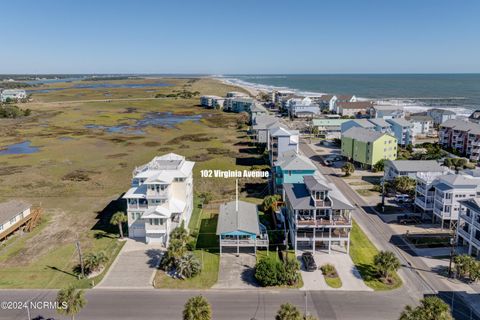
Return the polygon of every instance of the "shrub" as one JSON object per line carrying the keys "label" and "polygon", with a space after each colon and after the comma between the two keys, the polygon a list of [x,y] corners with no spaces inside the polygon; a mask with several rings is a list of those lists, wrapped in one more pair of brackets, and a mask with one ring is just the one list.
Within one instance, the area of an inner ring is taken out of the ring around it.
{"label": "shrub", "polygon": [[321,265],[321,270],[323,274],[324,275],[330,277],[336,277],[337,275],[337,273],[335,267],[331,264],[326,264],[322,266]]}
{"label": "shrub", "polygon": [[345,176],[350,176],[353,172],[354,174],[355,169],[354,165],[352,163],[348,162],[346,162],[341,169],[343,173],[344,171]]}
{"label": "shrub", "polygon": [[400,266],[400,262],[393,252],[387,251],[380,251],[374,258],[374,264],[377,269],[379,273],[384,279],[388,281],[392,272],[397,271]]}
{"label": "shrub", "polygon": [[180,277],[185,278],[190,278],[200,273],[201,269],[201,265],[200,262],[194,254],[190,252],[187,252],[178,260],[177,265],[177,272]]}
{"label": "shrub", "polygon": [[300,268],[299,262],[295,259],[289,259],[284,263],[277,259],[272,257],[264,257],[257,263],[255,273],[255,277],[263,287],[271,286],[294,285],[299,281],[300,277],[298,271]]}

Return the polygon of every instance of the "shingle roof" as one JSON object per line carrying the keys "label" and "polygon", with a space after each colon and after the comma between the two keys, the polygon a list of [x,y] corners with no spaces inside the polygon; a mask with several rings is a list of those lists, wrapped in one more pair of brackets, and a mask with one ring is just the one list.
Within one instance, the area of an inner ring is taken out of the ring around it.
{"label": "shingle roof", "polygon": [[338,108],[347,109],[366,109],[373,106],[373,102],[369,101],[358,101],[356,102],[342,102],[338,103]]}
{"label": "shingle roof", "polygon": [[375,118],[373,119],[369,119],[368,121],[377,126],[384,127],[391,127],[391,124],[390,124],[382,118]]}
{"label": "shingle roof", "polygon": [[441,124],[440,127],[452,128],[453,130],[467,131],[474,134],[480,134],[480,124],[477,124],[472,122],[456,119],[450,119]]}
{"label": "shingle roof", "polygon": [[315,191],[327,191],[332,190],[328,185],[319,179],[315,176],[304,176],[304,182],[308,190]]}
{"label": "shingle roof", "polygon": [[313,126],[339,126],[343,123],[352,120],[346,119],[314,119],[312,120]]}
{"label": "shingle roof", "polygon": [[335,96],[333,95],[322,95],[320,98],[320,100],[325,101],[329,101]]}
{"label": "shingle roof", "polygon": [[296,154],[292,149],[291,151],[285,153],[281,155],[281,156],[275,163],[276,166],[280,166],[284,170],[316,170],[316,167],[310,159],[300,154]]}
{"label": "shingle roof", "polygon": [[28,203],[23,201],[15,200],[11,200],[6,202],[0,203],[0,224],[4,223],[8,221],[20,213],[27,209],[31,207],[31,204]]}
{"label": "shingle roof", "polygon": [[373,123],[366,119],[358,119],[354,120],[349,120],[355,123],[359,126],[363,128],[370,129],[368,128],[373,128],[375,127]]}
{"label": "shingle roof", "polygon": [[470,178],[466,176],[458,174],[448,174],[446,175],[442,175],[437,178],[438,184],[436,187],[441,189],[446,186],[445,190],[450,189],[453,187],[464,188],[480,188],[480,178]]}
{"label": "shingle roof", "polygon": [[441,172],[446,171],[446,168],[440,165],[437,161],[433,160],[387,160],[385,164],[394,167],[397,171],[410,172]]}
{"label": "shingle roof", "polygon": [[387,122],[393,125],[397,125],[403,127],[411,127],[414,125],[411,122],[403,118],[396,118],[392,119],[386,119]]}
{"label": "shingle roof", "polygon": [[257,206],[254,204],[242,201],[238,201],[238,212],[236,209],[236,200],[220,205],[216,234],[218,235],[238,231],[242,231],[258,235],[260,234],[258,214]]}
{"label": "shingle roof", "polygon": [[385,133],[374,131],[371,130],[358,127],[353,127],[345,131],[342,135],[342,137],[346,137],[365,142],[373,142],[381,137],[386,134]]}

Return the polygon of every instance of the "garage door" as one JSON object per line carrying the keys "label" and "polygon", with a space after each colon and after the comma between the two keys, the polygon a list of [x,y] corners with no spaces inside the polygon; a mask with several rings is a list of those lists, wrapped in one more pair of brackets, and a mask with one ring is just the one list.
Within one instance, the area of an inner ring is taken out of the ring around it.
{"label": "garage door", "polygon": [[137,238],[144,238],[146,234],[144,228],[142,228],[134,227],[130,229],[131,233],[130,237]]}
{"label": "garage door", "polygon": [[164,239],[164,235],[162,234],[149,234],[148,237],[148,243],[163,243]]}

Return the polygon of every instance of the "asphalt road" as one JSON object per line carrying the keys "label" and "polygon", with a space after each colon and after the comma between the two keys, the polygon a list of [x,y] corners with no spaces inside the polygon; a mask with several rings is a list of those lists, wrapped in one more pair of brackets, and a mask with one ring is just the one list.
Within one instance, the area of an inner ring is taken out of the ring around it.
{"label": "asphalt road", "polygon": [[[217,290],[199,291],[133,290],[126,291],[122,290],[93,289],[88,291],[86,295],[88,303],[76,319],[102,320],[107,319],[113,319],[124,320],[128,319],[143,320],[157,319],[161,320],[180,319],[184,304],[189,297],[200,294],[205,295],[212,305],[213,319],[225,320],[273,319],[280,305],[285,302],[290,302],[298,306],[303,312],[305,308],[305,292],[294,290],[284,290],[270,291],[262,289],[258,290]],[[399,291],[387,292],[373,292],[317,291],[307,293],[307,309],[309,313],[323,320],[330,319],[380,320],[397,319],[404,305],[411,302],[411,298]],[[56,291],[9,290],[11,291],[0,291],[0,301],[24,301],[31,299],[35,301],[54,301]],[[26,309],[20,310],[0,310],[0,320],[28,319]],[[30,310],[32,319],[67,319],[56,314],[54,310]]]}

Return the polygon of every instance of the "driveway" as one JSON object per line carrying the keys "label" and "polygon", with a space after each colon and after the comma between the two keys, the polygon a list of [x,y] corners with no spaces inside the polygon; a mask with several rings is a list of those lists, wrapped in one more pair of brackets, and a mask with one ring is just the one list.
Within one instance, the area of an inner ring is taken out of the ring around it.
{"label": "driveway", "polygon": [[349,255],[343,252],[339,252],[332,250],[331,254],[323,253],[315,253],[314,258],[318,268],[327,263],[334,265],[342,282],[342,287],[337,289],[329,287],[326,283],[320,269],[312,272],[304,271],[303,264],[301,272],[304,284],[301,290],[307,290],[311,291],[320,290],[328,290],[361,291],[374,291],[364,283],[359,273]]}
{"label": "driveway", "polygon": [[104,278],[95,288],[109,288],[113,289],[126,288],[153,288],[152,283],[155,272],[165,249],[162,246],[154,244],[146,244],[142,242],[131,239],[127,239],[124,246]]}
{"label": "driveway", "polygon": [[217,283],[211,288],[220,289],[246,289],[256,287],[257,285],[254,278],[254,271],[256,260],[255,254],[245,253],[240,253],[238,256],[234,253],[221,253],[218,279]]}

